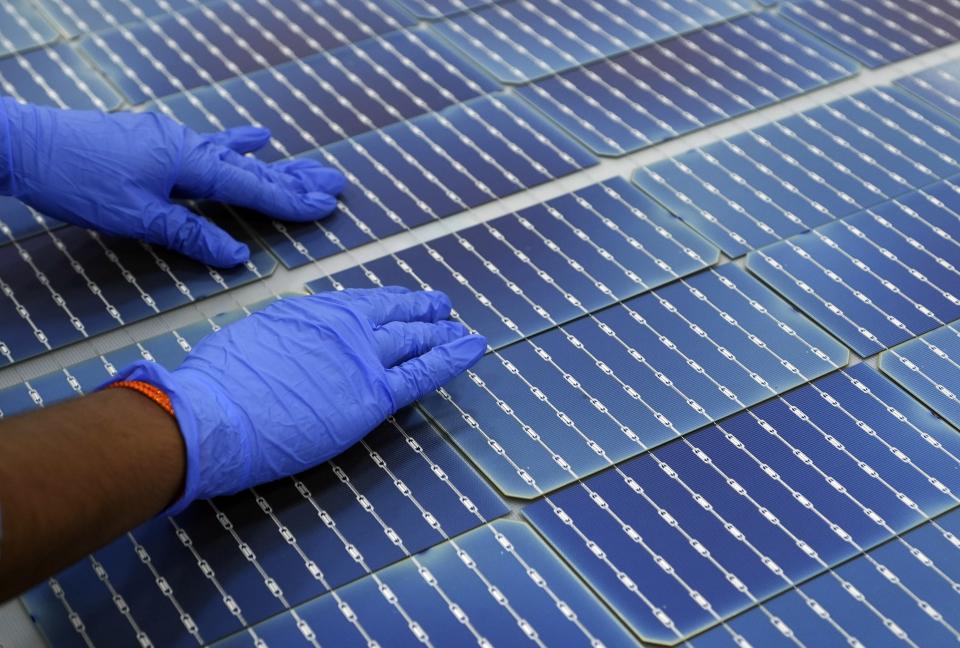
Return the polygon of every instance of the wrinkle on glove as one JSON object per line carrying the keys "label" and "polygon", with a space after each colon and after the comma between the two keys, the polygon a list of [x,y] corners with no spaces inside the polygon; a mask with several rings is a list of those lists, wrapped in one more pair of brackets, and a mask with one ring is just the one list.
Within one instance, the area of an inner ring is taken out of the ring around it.
{"label": "wrinkle on glove", "polygon": [[254,485],[306,470],[346,450],[397,410],[421,398],[472,366],[483,355],[488,342],[462,325],[448,320],[452,309],[448,296],[439,292],[414,292],[394,287],[370,290],[354,290],[283,299],[203,339],[175,372],[145,360],[134,364],[110,381],[139,380],[154,385],[169,394],[186,446],[187,471],[184,494],[167,514],[178,513],[194,500],[234,493]]}
{"label": "wrinkle on glove", "polygon": [[334,210],[345,183],[344,174],[308,159],[267,164],[246,155],[262,148],[271,140],[269,130],[248,126],[204,136],[157,113],[109,113],[61,110],[20,103],[0,96],[0,194],[14,196],[41,213],[72,224],[118,236],[145,239],[216,267],[232,267],[249,260],[249,248],[209,221],[172,200],[177,199],[213,200],[248,208],[282,220],[307,221],[324,218]]}

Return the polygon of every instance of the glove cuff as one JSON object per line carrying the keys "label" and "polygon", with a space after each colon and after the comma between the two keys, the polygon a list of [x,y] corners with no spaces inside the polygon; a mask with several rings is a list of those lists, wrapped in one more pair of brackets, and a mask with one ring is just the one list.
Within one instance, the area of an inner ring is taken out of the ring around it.
{"label": "glove cuff", "polygon": [[127,367],[98,389],[102,389],[120,381],[140,381],[154,386],[166,393],[170,399],[186,449],[185,458],[186,469],[184,491],[179,499],[161,514],[168,516],[178,514],[199,497],[200,483],[200,439],[199,422],[193,412],[191,400],[188,395],[189,389],[179,385],[175,379],[174,374],[158,363],[142,360]]}
{"label": "glove cuff", "polygon": [[0,195],[11,196],[15,194],[15,175],[13,171],[13,128],[12,124],[14,112],[18,104],[10,97],[0,97]]}
{"label": "glove cuff", "polygon": [[141,360],[123,370],[101,388],[120,381],[141,381],[159,388],[168,395],[186,448],[186,470],[184,491],[181,497],[162,514],[168,516],[180,513],[195,500],[238,492],[250,484],[251,457],[249,422],[216,383],[198,371],[182,368],[172,372],[158,363]]}

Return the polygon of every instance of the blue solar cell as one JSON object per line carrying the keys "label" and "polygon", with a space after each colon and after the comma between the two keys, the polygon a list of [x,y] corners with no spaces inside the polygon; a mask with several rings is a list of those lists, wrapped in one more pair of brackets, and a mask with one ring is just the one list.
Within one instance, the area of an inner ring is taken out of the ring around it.
{"label": "blue solar cell", "polygon": [[960,125],[898,89],[877,87],[640,169],[634,179],[640,186],[733,258],[746,252],[866,208],[960,171],[957,155]]}
{"label": "blue solar cell", "polygon": [[960,356],[960,330],[956,321],[881,353],[879,360],[880,369],[955,426],[960,428],[960,403],[957,396],[957,386],[960,382],[960,365],[956,364]]}
{"label": "blue solar cell", "polygon": [[752,253],[747,260],[749,268],[814,319],[864,357],[926,332],[960,316],[960,297],[955,295],[960,264],[960,187],[953,179],[941,182]]}
{"label": "blue solar cell", "polygon": [[681,281],[508,347],[496,355],[488,355],[469,373],[422,401],[427,412],[502,491],[518,497],[532,498],[688,432],[847,363],[844,349],[740,269],[728,264]]}
{"label": "blue solar cell", "polygon": [[[872,559],[900,577],[912,596],[882,575],[874,563],[861,556],[835,569],[835,573],[851,586],[848,590],[829,574],[820,576],[771,600],[766,607],[790,628],[795,638],[803,645],[826,645],[826,637],[835,637],[838,645],[848,638],[838,634],[838,627],[862,645],[893,645],[907,640],[920,645],[947,645],[957,640],[950,628],[960,627],[960,607],[950,603],[956,596],[957,587],[949,582],[960,583],[960,555],[957,543],[945,538],[943,530],[960,537],[960,512],[954,511],[939,518],[936,524],[927,523],[904,535],[904,539],[922,552],[920,557],[897,542],[889,542],[869,552]],[[728,626],[755,646],[797,645],[794,641],[774,629],[759,609],[754,609],[730,621]],[[736,646],[726,628],[716,628],[692,640],[691,644],[697,648]],[[825,618],[812,609],[799,592],[809,597],[829,602],[829,617]],[[917,559],[933,561],[948,580],[920,567]],[[876,605],[877,613],[865,612],[860,597]]]}
{"label": "blue solar cell", "polygon": [[590,646],[625,646],[637,643],[527,525],[513,521],[500,521],[475,530],[414,559],[410,559],[318,599],[236,635],[221,644],[226,647],[254,646],[258,638],[268,645],[402,646],[437,645],[514,646],[536,641],[539,645]]}
{"label": "blue solar cell", "polygon": [[960,60],[951,62],[936,66],[915,74],[903,77],[897,80],[897,84],[909,90],[931,104],[939,108],[950,115],[955,115],[960,107]]}
{"label": "blue solar cell", "polygon": [[28,102],[64,108],[110,110],[119,107],[121,99],[92,67],[68,44],[58,44],[0,60],[0,91]]}
{"label": "blue solar cell", "polygon": [[496,93],[332,145],[323,150],[308,155],[346,170],[349,182],[341,197],[341,210],[323,223],[298,224],[256,223],[257,232],[287,267],[293,267],[435,220],[597,164],[595,159],[515,97]]}
{"label": "blue solar cell", "polygon": [[837,2],[822,0],[804,0],[784,3],[782,10],[783,14],[830,43],[860,60],[866,67],[875,68],[923,53],[956,42],[960,37],[960,7],[950,0],[890,2],[885,0],[841,0]]}
{"label": "blue solar cell", "polygon": [[220,224],[251,247],[251,265],[218,272],[175,254],[130,240],[96,235],[72,226],[46,232],[0,248],[0,280],[3,294],[0,298],[0,337],[10,354],[2,354],[4,364],[21,360],[86,338],[255,280],[273,273],[276,261],[237,226],[236,221],[219,219]]}
{"label": "blue solar cell", "polygon": [[72,37],[103,30],[122,24],[138,22],[144,18],[160,15],[170,11],[184,11],[194,4],[193,0],[39,0],[39,4],[56,22],[60,30]]}
{"label": "blue solar cell", "polygon": [[394,0],[417,18],[434,20],[486,5],[498,0]]}
{"label": "blue solar cell", "polygon": [[[270,4],[258,0],[239,0],[193,8],[185,12],[146,19],[139,24],[89,36],[84,41],[84,49],[134,104],[195,88],[295,59],[302,59],[322,50],[328,50],[411,24],[401,13],[387,5],[365,3],[355,0],[343,2],[341,8],[326,7],[330,2],[303,3],[297,0],[271,0]],[[309,96],[322,96],[323,91],[292,64],[276,72],[292,75],[291,84]],[[320,58],[304,60],[304,64],[320,77],[331,77],[338,94],[350,95],[343,80]],[[366,78],[377,76],[349,56],[343,61],[355,73]],[[279,95],[269,86],[266,94],[285,107],[297,100]],[[374,48],[366,48],[377,58],[385,57]],[[328,109],[336,101],[332,99],[321,102]],[[252,77],[261,83],[266,75]],[[234,84],[224,89],[232,91],[238,87]],[[144,85],[149,86],[151,94],[144,93]]]}
{"label": "blue solar cell", "polygon": [[9,0],[0,6],[0,56],[48,44],[57,39],[57,32],[40,14],[28,0]]}
{"label": "blue solar cell", "polygon": [[[134,639],[135,625],[158,646],[196,645],[189,629],[193,623],[203,641],[212,641],[317,595],[506,513],[506,507],[490,488],[415,410],[407,409],[366,438],[362,444],[331,462],[293,478],[264,485],[252,491],[216,500],[214,504],[196,503],[172,522],[160,517],[94,554],[103,572],[90,560],[81,561],[24,597],[30,610],[54,645],[82,645],[82,637],[70,624],[57,592],[70,603],[94,643],[111,645]],[[142,342],[143,352],[132,346],[0,392],[0,412],[9,417],[95,388],[109,377],[110,366],[120,368],[146,354],[173,368],[187,353],[172,333]],[[195,344],[212,329],[205,322],[176,330],[187,346]],[[122,596],[130,615],[126,619],[112,599],[111,586]],[[220,325],[238,316],[234,312],[217,320]]]}
{"label": "blue solar cell", "polygon": [[[439,110],[497,89],[494,83],[485,79],[425,31],[405,31],[329,53],[324,53],[228,81],[216,87],[205,87],[190,93],[175,96],[162,102],[181,121],[201,132],[255,122],[270,128],[277,144],[260,152],[262,159],[273,160],[297,154],[434,110]],[[170,90],[161,86],[159,93]]]}
{"label": "blue solar cell", "polygon": [[506,83],[522,83],[598,60],[746,13],[750,8],[747,2],[710,0],[682,4],[640,2],[600,3],[584,0],[512,0],[465,12],[435,25],[435,29],[476,60],[495,77]]}
{"label": "blue solar cell", "polygon": [[618,156],[782,100],[852,75],[853,63],[774,15],[750,15],[554,76],[521,88],[517,91],[601,155]]}
{"label": "blue solar cell", "polygon": [[[748,608],[953,507],[960,488],[960,436],[873,369],[861,364],[821,379],[657,450],[527,506],[523,513],[553,545],[643,639],[661,643],[683,639]],[[833,597],[805,601],[831,610]],[[915,560],[909,564],[909,572],[925,569]],[[865,588],[865,598],[872,602],[877,592]],[[762,608],[763,622],[774,622]],[[900,577],[905,565],[890,575]]]}
{"label": "blue solar cell", "polygon": [[425,283],[450,295],[461,319],[488,337],[490,345],[499,347],[701,269],[716,261],[717,251],[622,178],[613,179],[503,217],[450,234],[420,246],[414,247],[308,284],[311,290],[322,291],[341,286],[368,287],[400,284],[419,290]]}

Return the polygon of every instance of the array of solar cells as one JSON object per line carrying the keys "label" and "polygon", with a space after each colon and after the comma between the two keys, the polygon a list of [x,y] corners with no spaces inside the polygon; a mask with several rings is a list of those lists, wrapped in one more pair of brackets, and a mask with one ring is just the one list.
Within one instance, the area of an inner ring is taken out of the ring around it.
{"label": "array of solar cells", "polygon": [[733,257],[859,211],[959,172],[960,158],[957,154],[960,131],[958,123],[898,89],[881,86],[820,106],[640,169],[634,177],[638,185]]}
{"label": "array of solar cells", "polygon": [[738,0],[683,1],[679,3],[622,1],[602,4],[591,0],[514,0],[492,3],[474,10],[455,0],[453,4],[464,11],[436,25],[436,30],[474,59],[494,77],[505,83],[522,83],[608,57],[749,12],[749,4]]}
{"label": "array of solar cells", "polygon": [[[378,64],[388,65],[387,76],[398,76],[399,56],[418,55],[408,49],[387,55],[383,47],[402,46],[404,40],[395,33],[380,47],[376,41],[366,41],[355,54],[348,46],[336,59],[330,59],[332,50],[366,39],[369,35],[386,33],[412,24],[403,14],[387,5],[374,11],[357,1],[343,3],[349,12],[331,11],[336,6],[331,1],[308,4],[294,0],[257,1],[247,0],[202,4],[197,0],[186,0],[191,9],[93,35],[84,40],[83,48],[136,105],[160,97],[201,87],[269,67],[275,77],[292,75],[289,83],[312,99],[323,97],[324,88],[307,85],[312,82],[305,74],[320,78],[312,83],[334,83],[334,95],[357,100],[342,73],[345,69],[366,79],[377,77],[372,68]],[[265,93],[285,107],[296,104],[295,100],[277,96],[276,83],[264,87]],[[269,83],[270,73],[252,76],[254,84]],[[230,94],[245,84],[236,80],[223,86]],[[454,91],[451,80],[441,77],[436,82]],[[250,98],[243,96],[239,100],[246,108]],[[445,61],[453,58],[445,50],[441,55]],[[370,66],[356,65],[355,56]],[[151,88],[149,94],[142,89],[145,84]],[[388,95],[388,103],[399,100]],[[307,70],[297,75],[297,67]],[[437,74],[436,66],[427,73]],[[391,90],[381,85],[377,90]]]}
{"label": "array of solar cells", "polygon": [[835,2],[824,0],[800,0],[782,3],[781,11],[806,29],[853,56],[866,66],[874,68],[896,62],[955,42],[960,36],[960,6],[951,0],[906,0],[898,3],[888,0],[839,0]]}
{"label": "array of solar cells", "polygon": [[[288,268],[310,265],[311,291],[393,284],[446,290],[455,300],[455,316],[490,339],[488,354],[472,371],[385,424],[354,450],[313,471],[146,524],[31,592],[25,601],[54,645],[328,644],[630,645],[640,639],[668,644],[759,645],[955,640],[960,637],[957,490],[960,436],[926,407],[956,425],[957,275],[960,234],[960,86],[952,63],[855,94],[644,167],[629,180],[591,175],[599,156],[623,155],[854,76],[861,64],[872,68],[956,41],[960,34],[958,2],[811,0],[754,5],[736,0],[127,0],[15,0],[0,7],[0,93],[61,107],[154,109],[204,132],[254,122],[271,128],[275,141],[259,155],[268,162],[303,155],[344,170],[350,182],[334,217],[296,226],[218,205],[194,206],[252,244],[252,264],[220,273],[165,252],[65,227],[10,200],[0,201],[0,353],[8,364],[86,338],[98,356],[0,392],[0,416],[26,412],[93,389],[121,366],[143,356],[174,366],[199,339],[249,308],[101,354],[96,334],[153,315],[167,328],[164,311],[269,275],[276,265],[254,235]],[[416,228],[578,172],[594,184],[488,221],[438,227],[427,241]],[[322,260],[372,243],[383,255],[331,276]],[[493,489],[523,500],[526,522],[493,521],[510,510]],[[878,366],[912,396],[863,362],[849,366],[848,347],[863,357],[883,350]],[[381,240],[399,232],[417,244],[400,251]],[[739,258],[769,287],[720,255]]]}
{"label": "array of solar cells", "polygon": [[956,319],[960,314],[960,297],[956,296],[960,262],[960,187],[954,179],[943,181],[751,253],[746,261],[750,269],[862,356],[868,356]]}
{"label": "array of solar cells", "polygon": [[426,411],[502,491],[517,497],[532,498],[647,450],[847,363],[846,350],[737,267],[726,265],[696,275],[521,341],[481,360],[474,369],[421,402]]}
{"label": "array of solar cells", "polygon": [[[677,642],[818,574],[859,553],[953,507],[957,501],[960,436],[868,366],[860,364],[811,383],[557,493],[524,509],[525,516],[634,628],[642,639],[660,643]],[[830,600],[806,602],[830,609]],[[954,603],[930,601],[945,611]],[[847,638],[838,630],[837,643]],[[760,613],[772,620],[762,604]]]}
{"label": "array of solar cells", "polygon": [[0,7],[0,51],[0,56],[45,45],[56,39],[57,33],[53,27],[36,9],[28,0],[11,0]]}
{"label": "array of solar cells", "polygon": [[[157,646],[189,646],[218,639],[508,512],[502,501],[415,410],[406,410],[387,422],[353,450],[324,465],[293,478],[192,507],[174,518],[160,517],[126,535],[25,596],[25,602],[53,645],[121,645],[145,639]],[[117,369],[144,356],[174,368],[201,338],[242,313],[236,312],[153,338],[0,392],[0,412],[7,417],[93,390]],[[76,622],[63,613],[68,604]]]}
{"label": "array of solar cells", "polygon": [[753,14],[648,47],[632,51],[521,87],[518,92],[587,144],[596,153],[609,156],[621,155],[716,123],[850,76],[854,68],[850,61],[774,15]]}
{"label": "array of solar cells", "polygon": [[258,640],[270,645],[296,646],[301,645],[367,646],[372,645],[510,645],[619,646],[634,643],[629,634],[526,525],[515,521],[500,521],[479,529],[306,604],[232,637],[220,645],[234,647],[259,645]]}
{"label": "array of solar cells", "polygon": [[[231,269],[216,270],[189,261],[179,255],[136,241],[96,234],[77,227],[50,228],[45,219],[31,210],[13,212],[21,215],[20,226],[10,227],[0,215],[0,241],[7,244],[0,247],[0,333],[2,364],[10,364],[103,333],[270,275],[276,267],[276,261],[231,219],[218,221],[228,232],[250,245],[251,257],[247,264]],[[27,238],[16,238],[25,231],[24,222],[41,231]],[[31,224],[27,216],[35,217]]]}
{"label": "array of solar cells", "polygon": [[387,281],[417,290],[427,286],[447,293],[455,303],[458,317],[487,336],[492,347],[500,347],[643,292],[711,265],[716,261],[718,251],[620,177],[611,179],[533,207],[461,230],[420,245],[311,283],[308,287],[315,292],[336,289],[341,286],[374,287]]}
{"label": "array of solar cells", "polygon": [[939,108],[948,114],[956,114],[960,106],[960,63],[953,61],[944,64],[929,68],[920,72],[898,79],[896,83],[919,96],[925,101]]}
{"label": "array of solar cells", "polygon": [[[824,645],[826,637],[838,637],[837,644],[845,639],[836,627],[841,627],[861,645],[948,645],[957,640],[955,628],[960,627],[959,609],[955,604],[934,608],[929,602],[950,601],[956,596],[956,582],[960,581],[957,538],[960,534],[960,512],[953,511],[902,536],[903,542],[891,541],[873,550],[770,600],[764,607],[789,631],[785,634],[776,628],[762,610],[755,608],[729,621],[729,627],[715,628],[690,641],[697,648],[736,646],[729,629],[753,646]],[[829,609],[809,604],[809,599],[829,602]],[[866,602],[876,608],[876,613],[863,613]],[[935,557],[936,571],[927,568]]]}
{"label": "array of solar cells", "polygon": [[956,427],[960,427],[960,406],[957,395],[960,383],[960,367],[957,363],[960,353],[960,331],[956,322],[951,322],[942,327],[886,351],[879,356],[879,368]]}
{"label": "array of solar cells", "polygon": [[496,93],[335,144],[310,157],[345,168],[350,184],[343,193],[340,212],[319,224],[296,225],[261,222],[255,230],[288,267],[295,267],[442,218],[594,165],[596,160],[513,95]]}

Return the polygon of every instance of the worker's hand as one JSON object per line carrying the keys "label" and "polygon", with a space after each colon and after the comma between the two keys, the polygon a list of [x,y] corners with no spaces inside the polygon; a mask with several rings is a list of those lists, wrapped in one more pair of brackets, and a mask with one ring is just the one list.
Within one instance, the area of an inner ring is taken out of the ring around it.
{"label": "worker's hand", "polygon": [[472,366],[484,353],[487,341],[448,319],[452,307],[447,296],[439,292],[411,292],[401,287],[372,290],[355,290],[284,299],[204,339],[177,370],[170,372],[158,364],[142,361],[122,372],[115,380],[142,380],[160,388],[170,396],[186,447],[187,468],[185,492],[170,512],[178,512],[195,499],[233,493],[256,484],[303,471],[349,448],[396,410],[419,399]]}
{"label": "worker's hand", "polygon": [[298,160],[269,165],[243,155],[261,149],[270,139],[269,130],[245,126],[213,135],[200,135],[166,117],[152,113],[106,113],[63,110],[20,104],[9,98],[0,98],[0,146],[7,145],[0,153],[0,192],[16,197],[43,214],[70,223],[116,235],[143,239],[169,248],[200,261],[219,267],[232,267],[249,259],[249,248],[210,222],[170,199],[208,199],[249,208],[283,220],[304,221],[319,219],[331,213],[345,181],[343,174],[311,160]]}

